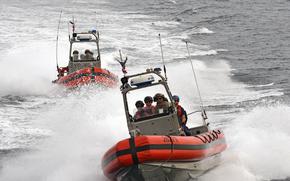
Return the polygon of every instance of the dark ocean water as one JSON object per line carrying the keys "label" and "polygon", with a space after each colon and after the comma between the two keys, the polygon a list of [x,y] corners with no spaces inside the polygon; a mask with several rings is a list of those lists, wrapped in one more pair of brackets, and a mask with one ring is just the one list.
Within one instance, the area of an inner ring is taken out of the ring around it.
{"label": "dark ocean water", "polygon": [[55,63],[55,42],[57,25],[60,11],[63,11],[60,30],[59,50],[59,65],[67,65],[68,45],[67,22],[75,17],[77,30],[87,30],[97,26],[101,36],[101,52],[105,67],[121,75],[120,68],[114,60],[120,48],[129,59],[128,66],[129,73],[141,71],[147,68],[161,65],[161,59],[158,34],[161,34],[165,60],[168,71],[169,82],[172,92],[180,95],[184,106],[188,110],[196,110],[199,106],[184,40],[188,40],[202,96],[212,127],[220,127],[224,129],[229,147],[223,157],[223,162],[219,167],[203,176],[199,180],[284,180],[290,177],[290,130],[290,88],[289,84],[290,50],[290,1],[284,0],[271,1],[213,0],[198,1],[194,0],[133,0],[105,0],[101,1],[83,0],[22,1],[18,0],[0,1],[0,69],[1,74],[0,85],[0,181],[37,180],[55,181],[62,180],[105,180],[101,170],[100,162],[103,153],[118,140],[128,137],[121,96],[118,89],[101,92],[92,87],[83,88],[75,92],[68,92],[59,87],[52,85],[50,81],[56,78]]}
{"label": "dark ocean water", "polygon": [[[229,51],[222,51],[213,56],[197,57],[200,59],[205,60],[222,59],[228,61],[232,68],[234,69],[232,78],[238,81],[245,82],[246,84],[261,85],[274,83],[273,87],[282,88],[285,94],[285,101],[289,102],[289,58],[290,60],[289,41],[290,37],[289,32],[290,28],[289,23],[290,11],[289,1],[285,0],[274,1],[262,0],[258,2],[233,0],[199,1],[147,1],[143,2],[137,1],[118,1],[117,5],[113,8],[116,11],[136,11],[141,14],[152,15],[157,19],[165,21],[172,21],[181,22],[178,26],[169,30],[169,35],[173,36],[176,34],[186,33],[190,41],[197,44],[205,45],[209,45],[214,49],[224,49]],[[215,32],[210,34],[194,31],[204,27]]]}

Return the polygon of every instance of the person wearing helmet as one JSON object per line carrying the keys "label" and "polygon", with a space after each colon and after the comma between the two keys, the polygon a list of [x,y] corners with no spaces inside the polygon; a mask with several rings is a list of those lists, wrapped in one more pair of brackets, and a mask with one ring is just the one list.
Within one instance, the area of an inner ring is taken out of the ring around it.
{"label": "person wearing helmet", "polygon": [[158,93],[156,94],[155,94],[154,98],[154,102],[156,102],[155,111],[154,110],[155,114],[159,114],[168,112],[169,104],[167,99],[163,94],[159,93]]}
{"label": "person wearing helmet", "polygon": [[179,105],[180,98],[178,97],[180,96],[175,95],[171,98],[173,98],[175,106],[177,110],[177,114],[179,123],[181,128],[184,132],[186,136],[190,136],[191,134],[190,130],[189,129],[186,125],[187,121],[187,114],[183,107]]}
{"label": "person wearing helmet", "polygon": [[92,52],[88,49],[85,50],[85,55],[84,59],[87,60],[93,60],[93,52]]}
{"label": "person wearing helmet", "polygon": [[134,119],[139,119],[145,116],[146,115],[144,109],[143,110],[144,104],[141,100],[137,100],[139,101],[136,101],[135,105],[137,109],[137,110],[134,116]]}
{"label": "person wearing helmet", "polygon": [[152,104],[153,102],[153,98],[151,96],[147,96],[144,98],[145,106],[144,108],[143,108],[146,114],[146,116],[149,116],[154,114],[155,108]]}
{"label": "person wearing helmet", "polygon": [[73,53],[73,61],[78,61],[79,59],[79,52],[76,50],[74,50]]}

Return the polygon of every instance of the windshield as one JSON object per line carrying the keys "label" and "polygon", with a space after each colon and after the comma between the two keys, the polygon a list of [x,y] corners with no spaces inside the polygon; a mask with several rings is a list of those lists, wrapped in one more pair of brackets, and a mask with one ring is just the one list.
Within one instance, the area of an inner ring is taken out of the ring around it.
{"label": "windshield", "polygon": [[167,92],[165,88],[162,84],[158,84],[156,85],[131,91],[127,93],[128,111],[129,109],[130,116],[131,114],[135,121],[136,120],[143,118],[149,118],[153,116],[163,115],[169,113],[169,110],[171,106],[170,100]]}
{"label": "windshield", "polygon": [[71,58],[72,57],[74,58],[72,59],[76,61],[79,60],[96,60],[98,55],[97,46],[96,42],[76,42],[72,44]]}

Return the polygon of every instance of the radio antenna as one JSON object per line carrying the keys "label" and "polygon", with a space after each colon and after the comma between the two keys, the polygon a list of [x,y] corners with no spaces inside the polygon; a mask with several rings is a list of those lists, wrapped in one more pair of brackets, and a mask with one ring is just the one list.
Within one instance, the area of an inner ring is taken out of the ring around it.
{"label": "radio antenna", "polygon": [[158,33],[159,39],[161,52],[161,56],[163,65],[163,68],[165,76],[165,80],[167,80],[167,76],[165,64],[164,59],[162,45],[161,39],[161,35],[159,34]]}
{"label": "radio antenna", "polygon": [[194,77],[195,82],[199,97],[200,101],[201,112],[203,120],[205,125],[208,124],[205,121],[207,118],[206,112],[205,112],[202,99],[201,97],[200,90],[198,84],[197,78],[194,68],[192,61],[191,56],[189,49],[188,43],[189,42],[185,41],[188,54],[189,59],[188,57],[188,59],[190,62],[192,70]]}
{"label": "radio antenna", "polygon": [[58,63],[58,41],[59,33],[60,25],[61,21],[62,11],[60,13],[58,25],[57,31],[56,44],[56,60],[57,72],[59,68]]}

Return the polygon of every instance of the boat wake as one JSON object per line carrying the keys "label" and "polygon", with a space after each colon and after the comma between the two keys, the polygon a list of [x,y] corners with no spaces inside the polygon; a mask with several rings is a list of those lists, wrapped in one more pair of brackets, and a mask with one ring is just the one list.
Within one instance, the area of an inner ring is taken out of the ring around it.
{"label": "boat wake", "polygon": [[[75,92],[69,92],[65,95],[57,91],[52,91],[57,87],[51,87],[50,81],[54,76],[54,63],[47,52],[31,54],[31,48],[35,48],[36,53],[36,46],[32,46],[8,56],[13,62],[1,62],[0,70],[8,77],[0,80],[5,89],[1,89],[1,95],[26,95],[22,98],[38,107],[41,102],[41,109],[37,109],[32,113],[34,121],[30,125],[35,129],[42,131],[36,135],[46,135],[42,139],[43,143],[28,144],[29,150],[12,156],[6,156],[1,165],[1,172],[0,179],[9,181],[20,180],[26,181],[31,180],[64,181],[93,180],[105,180],[101,168],[101,157],[109,147],[117,141],[128,137],[121,97],[119,90],[115,89],[96,94],[97,90],[91,87],[85,87]],[[286,151],[290,146],[288,129],[290,125],[287,121],[290,107],[285,106],[259,107],[240,116],[241,112],[236,113],[236,119],[224,122],[222,126],[226,128],[225,134],[229,145],[229,150],[225,152],[224,161],[220,166],[204,175],[200,180],[248,180],[284,178],[290,175],[287,169],[290,165],[290,155]],[[280,92],[273,90],[266,95],[262,92],[248,90],[246,85],[231,80],[229,76],[231,69],[225,61],[219,61],[209,64],[194,59],[194,64],[198,75],[202,96],[206,105],[216,105],[233,104],[242,100],[254,100],[264,96],[276,95]],[[192,100],[198,100],[192,80],[192,73],[185,62],[168,64],[168,77],[173,93],[181,96],[181,102],[187,110],[196,110],[199,106],[198,102],[192,103]],[[24,115],[20,114],[16,108],[14,113],[24,120],[28,119],[26,107]],[[14,70],[21,72],[24,76],[16,76],[6,70]],[[23,139],[26,135],[24,130],[21,135],[13,139]],[[131,66],[129,70],[139,71],[137,66]],[[2,101],[11,101],[9,97],[2,96]],[[43,95],[37,98],[27,97],[27,95]],[[23,107],[20,99],[15,98],[17,103]],[[15,82],[22,83],[14,87]],[[13,67],[16,63],[21,68]],[[209,115],[214,120],[216,115]],[[24,56],[27,61],[21,61]],[[49,61],[49,65],[44,63]],[[42,57],[39,55],[48,55]],[[37,62],[34,60],[42,60]],[[280,154],[272,154],[278,152]]]}
{"label": "boat wake", "polygon": [[288,150],[290,146],[290,136],[289,132],[290,126],[289,119],[290,107],[285,105],[278,105],[270,107],[255,107],[253,110],[238,117],[226,128],[225,135],[228,135],[227,140],[229,147],[224,153],[224,162],[218,167],[202,177],[201,180],[214,180],[218,181],[233,180],[241,181],[248,180],[246,181],[267,180],[274,180],[278,179],[285,180],[290,177],[289,169],[290,165],[290,154]]}

